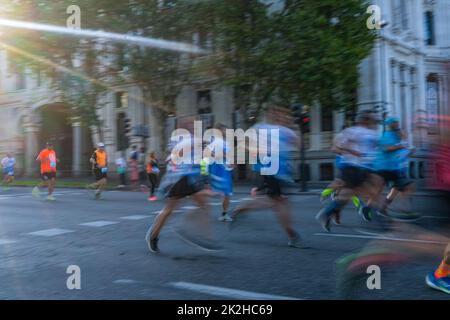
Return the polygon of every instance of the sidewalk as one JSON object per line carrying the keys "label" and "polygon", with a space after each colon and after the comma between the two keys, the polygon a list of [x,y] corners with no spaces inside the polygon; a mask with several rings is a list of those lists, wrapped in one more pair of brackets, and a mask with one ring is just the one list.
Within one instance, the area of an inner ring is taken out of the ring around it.
{"label": "sidewalk", "polygon": [[[95,181],[90,177],[84,177],[82,178],[58,178],[56,186],[58,188],[85,188],[87,184],[93,183]],[[297,186],[294,184],[291,186],[283,188],[286,195],[314,195],[319,196],[325,185],[322,187],[315,185],[308,187],[306,192],[300,192],[300,185]],[[254,185],[253,183],[246,181],[241,182],[235,182],[233,189],[235,194],[249,194],[251,189]],[[24,187],[33,187],[42,181],[37,178],[33,179],[21,178],[17,178],[11,186]],[[431,191],[422,189],[415,192],[414,195],[424,197],[441,197],[444,195]],[[117,190],[130,191],[131,189],[129,184],[123,188],[118,188],[118,181],[113,180],[108,183],[107,189],[112,190]]]}

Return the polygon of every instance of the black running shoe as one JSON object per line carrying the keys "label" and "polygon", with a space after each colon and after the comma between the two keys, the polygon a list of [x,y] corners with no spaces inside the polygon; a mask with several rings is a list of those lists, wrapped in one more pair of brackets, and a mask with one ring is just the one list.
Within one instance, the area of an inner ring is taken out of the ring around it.
{"label": "black running shoe", "polygon": [[155,253],[159,253],[160,251],[158,247],[158,244],[159,238],[155,238],[153,239],[149,239],[148,243],[148,247],[151,252]]}

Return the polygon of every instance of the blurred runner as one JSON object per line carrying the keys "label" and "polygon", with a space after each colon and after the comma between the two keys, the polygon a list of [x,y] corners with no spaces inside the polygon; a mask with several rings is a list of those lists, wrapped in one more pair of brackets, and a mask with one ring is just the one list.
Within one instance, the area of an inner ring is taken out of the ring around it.
{"label": "blurred runner", "polygon": [[87,186],[87,188],[92,190],[96,189],[95,196],[96,201],[101,198],[102,191],[106,187],[107,183],[108,159],[107,152],[105,151],[105,147],[104,143],[99,143],[97,148],[91,156],[90,161],[92,167],[92,171],[95,177],[96,182]]}
{"label": "blurred runner", "polygon": [[444,253],[444,257],[439,266],[434,272],[431,272],[427,275],[426,280],[427,285],[433,288],[444,292],[450,295],[450,242],[446,248]]}
{"label": "blurred runner", "polygon": [[[380,151],[376,160],[376,167],[377,173],[384,179],[385,183],[391,186],[391,190],[384,200],[379,211],[383,215],[388,216],[387,209],[400,192],[406,198],[414,189],[413,181],[407,178],[408,159],[410,154],[413,149],[409,147],[399,126],[399,118],[391,117],[385,121],[386,130],[383,134],[380,140]],[[400,215],[395,213],[395,218],[402,219],[408,219],[417,218],[418,216],[412,213],[410,208],[406,214]]]}
{"label": "blurred runner", "polygon": [[138,163],[139,157],[139,153],[136,146],[133,146],[129,158],[130,178],[132,191],[133,190],[134,191],[138,190],[139,180],[139,168]]}
{"label": "blurred runner", "polygon": [[117,168],[117,172],[119,175],[120,181],[119,188],[124,188],[126,184],[126,179],[127,165],[124,154],[122,152],[119,157],[120,158],[117,158],[115,163]]}
{"label": "blurred runner", "polygon": [[150,192],[148,200],[151,201],[155,201],[158,199],[155,195],[155,191],[157,187],[158,179],[160,171],[159,166],[158,160],[156,157],[155,152],[151,152],[149,156],[148,162],[146,168],[148,179],[150,186]]}
{"label": "blurred runner", "polygon": [[[344,181],[337,177],[321,192],[321,202],[325,202],[326,198],[330,198],[334,201],[339,192],[345,185]],[[340,171],[343,167],[342,162],[342,155],[340,151],[336,146],[337,141],[341,140],[342,131],[334,138],[332,150],[336,155],[335,164],[336,168]],[[358,211],[363,204],[361,199],[356,196],[352,196],[351,200]],[[340,225],[341,223],[340,217],[341,210],[336,209],[333,217],[335,224]],[[347,129],[344,125],[343,130]]]}
{"label": "blurred runner", "polygon": [[331,232],[330,224],[332,217],[344,207],[353,196],[357,196],[361,198],[365,196],[368,198],[368,203],[359,212],[365,221],[371,221],[372,206],[377,206],[376,202],[381,188],[382,182],[380,177],[372,174],[372,170],[379,138],[376,129],[377,119],[375,113],[369,110],[364,110],[357,115],[356,122],[356,126],[345,129],[336,142],[336,150],[342,155],[341,162],[341,166],[340,179],[344,182],[344,186],[334,200],[326,206],[317,214],[316,218],[324,230]]}
{"label": "blurred runner", "polygon": [[[427,275],[425,280],[427,285],[432,288],[450,294],[450,241],[448,237],[413,225],[397,222],[393,222],[397,226],[368,243],[360,252],[347,255],[337,260],[337,287],[340,298],[349,298],[361,278],[365,285],[367,278],[367,266],[376,265],[383,268],[387,267],[402,266],[408,268],[411,263],[418,259],[432,257],[433,259],[442,254],[442,245],[446,246],[444,250],[444,255],[438,268]],[[442,131],[442,141],[430,155],[430,162],[436,170],[428,187],[432,188],[440,193],[444,193],[443,199],[447,201],[447,205],[442,205],[449,215],[450,210],[450,135],[447,128]],[[395,229],[395,234],[390,231]],[[443,222],[438,223],[442,227]]]}
{"label": "blurred runner", "polygon": [[[209,181],[212,191],[223,195],[222,209],[222,213],[220,217],[219,216],[219,221],[223,222],[227,222],[231,221],[228,211],[233,190],[233,178],[232,171],[234,167],[233,164],[227,164],[225,160],[224,163],[220,164],[215,162],[210,164],[208,160],[204,160],[210,167],[206,169],[209,176]],[[228,146],[225,140],[226,134],[226,126],[222,124],[218,123],[214,128],[221,131],[223,137],[222,142],[224,148],[223,153],[223,159],[226,159],[226,155],[229,150],[230,146]]]}
{"label": "blurred runner", "polygon": [[[437,187],[439,191],[444,193],[446,195],[447,205],[447,212],[450,213],[450,118],[442,117],[441,122],[443,123],[442,134],[442,142],[431,155],[431,160],[435,163],[436,175],[437,179],[434,179],[432,187],[436,188]],[[433,272],[431,272],[427,275],[426,280],[427,285],[433,288],[444,292],[450,295],[450,242],[445,249],[444,256],[438,268]]]}
{"label": "blurred runner", "polygon": [[53,143],[47,141],[46,148],[41,151],[36,159],[38,161],[42,164],[40,166],[41,176],[43,181],[37,186],[33,188],[32,193],[34,197],[40,197],[40,193],[39,188],[45,186],[48,188],[48,193],[47,200],[51,201],[55,200],[53,193],[55,188],[57,165],[58,160],[54,148]]}
{"label": "blurred runner", "polygon": [[[211,224],[209,218],[209,207],[207,202],[208,194],[204,192],[204,180],[200,172],[200,165],[193,164],[193,157],[190,164],[185,163],[174,165],[175,159],[181,156],[172,148],[171,159],[167,161],[171,164],[171,170],[166,173],[158,190],[167,200],[166,205],[162,211],[157,215],[145,238],[150,251],[156,253],[160,251],[158,245],[160,233],[166,222],[183,198],[190,197],[198,207],[184,214],[185,218],[183,227],[179,229],[173,229],[183,240],[195,246],[208,251],[213,251],[220,250],[220,247],[213,243]],[[185,139],[179,144],[180,148],[186,145],[191,149],[194,144],[194,139]],[[192,231],[187,228],[193,225],[194,219],[197,227]]]}
{"label": "blurred runner", "polygon": [[5,191],[9,190],[9,189],[8,185],[12,183],[14,179],[14,169],[16,162],[15,158],[13,157],[11,153],[7,153],[5,158],[2,159],[1,163],[3,175],[3,190]]}
{"label": "blurred runner", "polygon": [[[269,133],[271,129],[279,129],[279,169],[277,173],[273,175],[261,175],[262,181],[261,185],[252,189],[251,194],[255,199],[235,208],[230,216],[232,220],[229,226],[234,226],[239,216],[252,210],[271,209],[276,215],[280,223],[283,227],[288,236],[288,246],[293,247],[301,247],[301,238],[298,233],[294,230],[289,200],[283,193],[282,188],[287,184],[293,182],[293,174],[291,166],[289,164],[289,152],[298,148],[298,136],[292,130],[282,126],[264,123],[252,127],[256,129],[267,129]],[[262,165],[258,164],[253,167],[255,171],[260,172]],[[259,191],[265,191],[265,197],[256,197]],[[272,117],[269,110],[267,118],[276,121],[277,117]],[[270,146],[270,141],[267,142]]]}

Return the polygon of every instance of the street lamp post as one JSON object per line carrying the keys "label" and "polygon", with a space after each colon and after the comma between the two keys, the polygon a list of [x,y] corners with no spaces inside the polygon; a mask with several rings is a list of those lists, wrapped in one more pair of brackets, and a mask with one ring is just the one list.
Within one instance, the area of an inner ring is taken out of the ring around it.
{"label": "street lamp post", "polygon": [[389,22],[382,20],[384,21],[380,21],[379,25],[380,49],[380,55],[381,59],[380,64],[380,71],[381,80],[380,78],[381,100],[381,108],[383,123],[383,132],[385,129],[385,125],[384,123],[387,117],[386,96],[385,86],[387,82],[385,70],[386,47],[383,30],[389,25]]}

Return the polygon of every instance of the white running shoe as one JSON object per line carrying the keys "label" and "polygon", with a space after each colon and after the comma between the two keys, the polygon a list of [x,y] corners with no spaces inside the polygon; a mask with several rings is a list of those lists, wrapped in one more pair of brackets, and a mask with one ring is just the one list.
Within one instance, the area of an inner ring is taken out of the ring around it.
{"label": "white running shoe", "polygon": [[40,191],[38,187],[37,186],[33,188],[32,192],[32,196],[36,198],[40,198]]}
{"label": "white running shoe", "polygon": [[234,220],[227,214],[223,215],[222,215],[217,219],[221,222],[231,222]]}
{"label": "white running shoe", "polygon": [[54,196],[53,195],[49,195],[49,197],[48,195],[46,199],[49,201],[55,201],[56,200]]}

